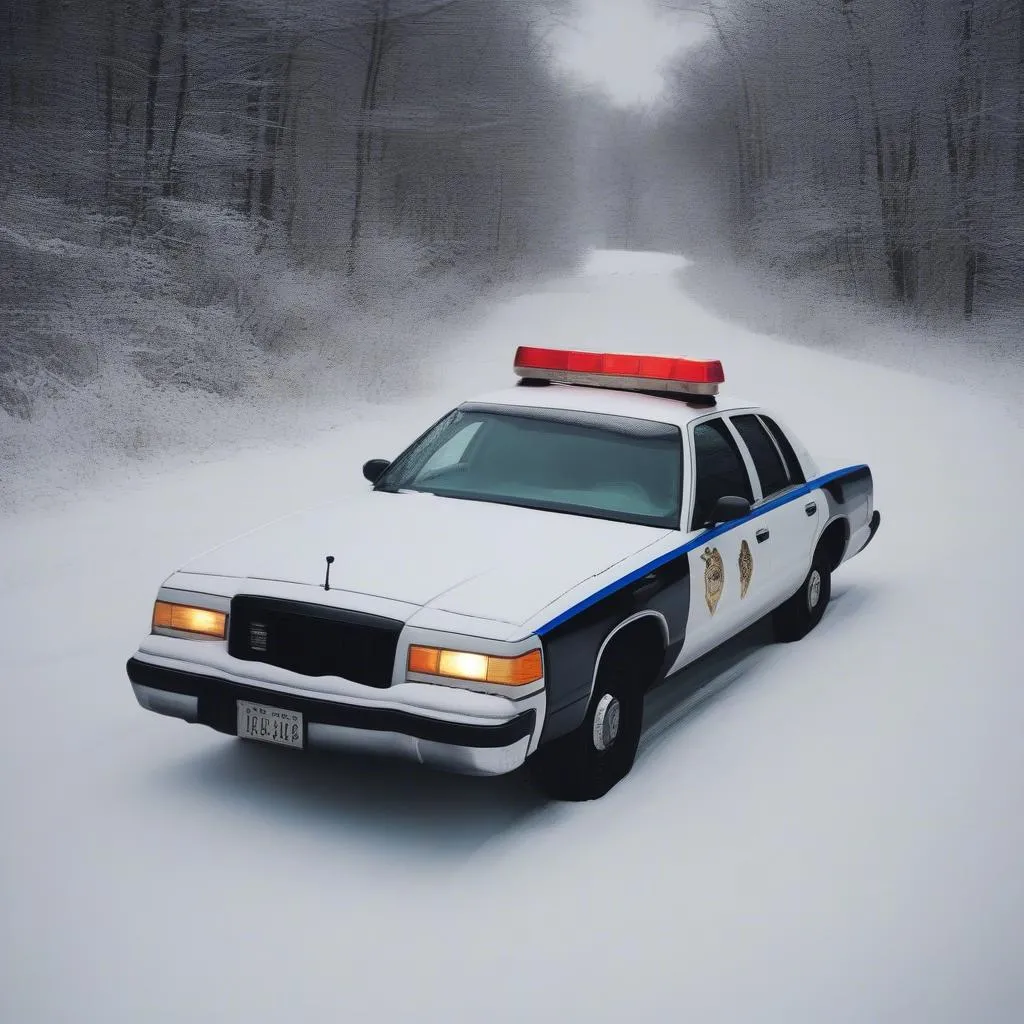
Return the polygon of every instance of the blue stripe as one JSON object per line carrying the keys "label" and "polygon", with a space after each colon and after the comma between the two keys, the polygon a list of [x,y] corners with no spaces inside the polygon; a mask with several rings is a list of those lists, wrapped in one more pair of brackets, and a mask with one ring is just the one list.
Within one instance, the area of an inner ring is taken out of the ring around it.
{"label": "blue stripe", "polygon": [[822,476],[759,506],[744,518],[720,525],[701,533],[698,537],[633,571],[568,609],[536,630],[537,635],[542,636],[609,596],[639,580],[654,570],[732,530],[741,527],[786,504],[799,499],[836,480],[869,467],[864,464],[845,468]]}

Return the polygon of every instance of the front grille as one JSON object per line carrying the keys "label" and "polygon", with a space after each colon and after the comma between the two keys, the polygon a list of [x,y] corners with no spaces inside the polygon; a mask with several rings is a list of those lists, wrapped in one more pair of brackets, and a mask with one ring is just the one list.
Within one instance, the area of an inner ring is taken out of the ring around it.
{"label": "front grille", "polygon": [[403,625],[400,621],[353,611],[303,603],[241,595],[232,599],[228,638],[229,655],[244,660],[266,663],[307,676],[339,676],[352,681],[380,688],[390,687],[398,637]]}

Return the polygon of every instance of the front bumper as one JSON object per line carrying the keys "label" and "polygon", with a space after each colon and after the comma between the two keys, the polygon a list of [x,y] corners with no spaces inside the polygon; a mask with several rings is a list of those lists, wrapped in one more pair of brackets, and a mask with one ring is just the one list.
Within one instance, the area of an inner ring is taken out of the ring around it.
{"label": "front bumper", "polygon": [[454,772],[473,775],[499,775],[513,771],[525,762],[537,725],[537,712],[534,708],[518,711],[505,720],[490,724],[467,723],[417,713],[415,709],[399,710],[328,700],[243,684],[220,676],[195,673],[131,658],[126,667],[138,703],[147,710],[208,726],[226,734],[237,735],[236,701],[243,700],[303,713],[304,746],[325,747],[402,757]]}

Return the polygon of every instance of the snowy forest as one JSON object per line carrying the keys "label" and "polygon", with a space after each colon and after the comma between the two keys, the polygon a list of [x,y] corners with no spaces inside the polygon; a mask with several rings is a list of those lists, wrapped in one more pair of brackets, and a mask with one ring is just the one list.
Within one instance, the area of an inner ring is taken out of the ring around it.
{"label": "snowy forest", "polygon": [[557,2],[492,3],[487,0],[345,0],[333,3],[250,0],[5,0],[0,29],[0,237],[0,405],[14,416],[29,417],[37,404],[117,359],[152,381],[231,391],[267,351],[292,344],[329,310],[400,299],[405,290],[445,302],[445,274],[483,284],[496,277],[562,265],[570,252],[572,198],[567,107],[543,52],[545,20],[558,14]]}
{"label": "snowy forest", "polygon": [[820,283],[823,290],[950,323],[1020,307],[1017,280],[1024,269],[1024,8],[1023,0],[895,0],[871,8],[860,0],[659,0],[664,17],[701,16],[707,31],[668,71],[664,98],[646,110],[621,109],[556,70],[551,33],[572,19],[578,0],[290,0],[1,0],[0,33],[0,416],[25,422],[72,391],[116,369],[144,387],[178,387],[216,395],[242,394],[286,352],[312,350],[317,360],[342,364],[382,321],[415,323],[465,306],[488,289],[530,275],[567,271],[590,245],[726,255],[739,264]]}
{"label": "snowy forest", "polygon": [[[702,51],[680,62],[675,72],[673,110],[660,147],[669,166],[682,154],[688,183],[717,210],[716,229],[736,256],[790,275],[814,275],[835,291],[960,322],[1020,301],[1019,281],[1024,268],[1024,4],[1019,0],[891,0],[881,5],[855,0],[714,0],[702,6],[710,30]],[[685,222],[687,205],[660,194]],[[665,0],[667,6],[693,7],[684,0]]]}

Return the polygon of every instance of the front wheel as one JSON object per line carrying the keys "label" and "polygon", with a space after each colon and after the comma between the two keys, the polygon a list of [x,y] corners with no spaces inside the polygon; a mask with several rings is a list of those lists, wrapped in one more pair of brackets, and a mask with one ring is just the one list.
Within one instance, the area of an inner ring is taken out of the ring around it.
{"label": "front wheel", "polygon": [[602,663],[584,722],[572,732],[541,747],[529,763],[534,782],[545,795],[556,800],[583,801],[600,798],[629,773],[635,760],[642,729],[643,705],[643,686],[624,662],[622,653],[616,656],[610,652]]}
{"label": "front wheel", "polygon": [[821,621],[831,596],[831,572],[817,553],[806,578],[798,591],[772,613],[776,639],[782,642],[792,642],[802,639]]}

